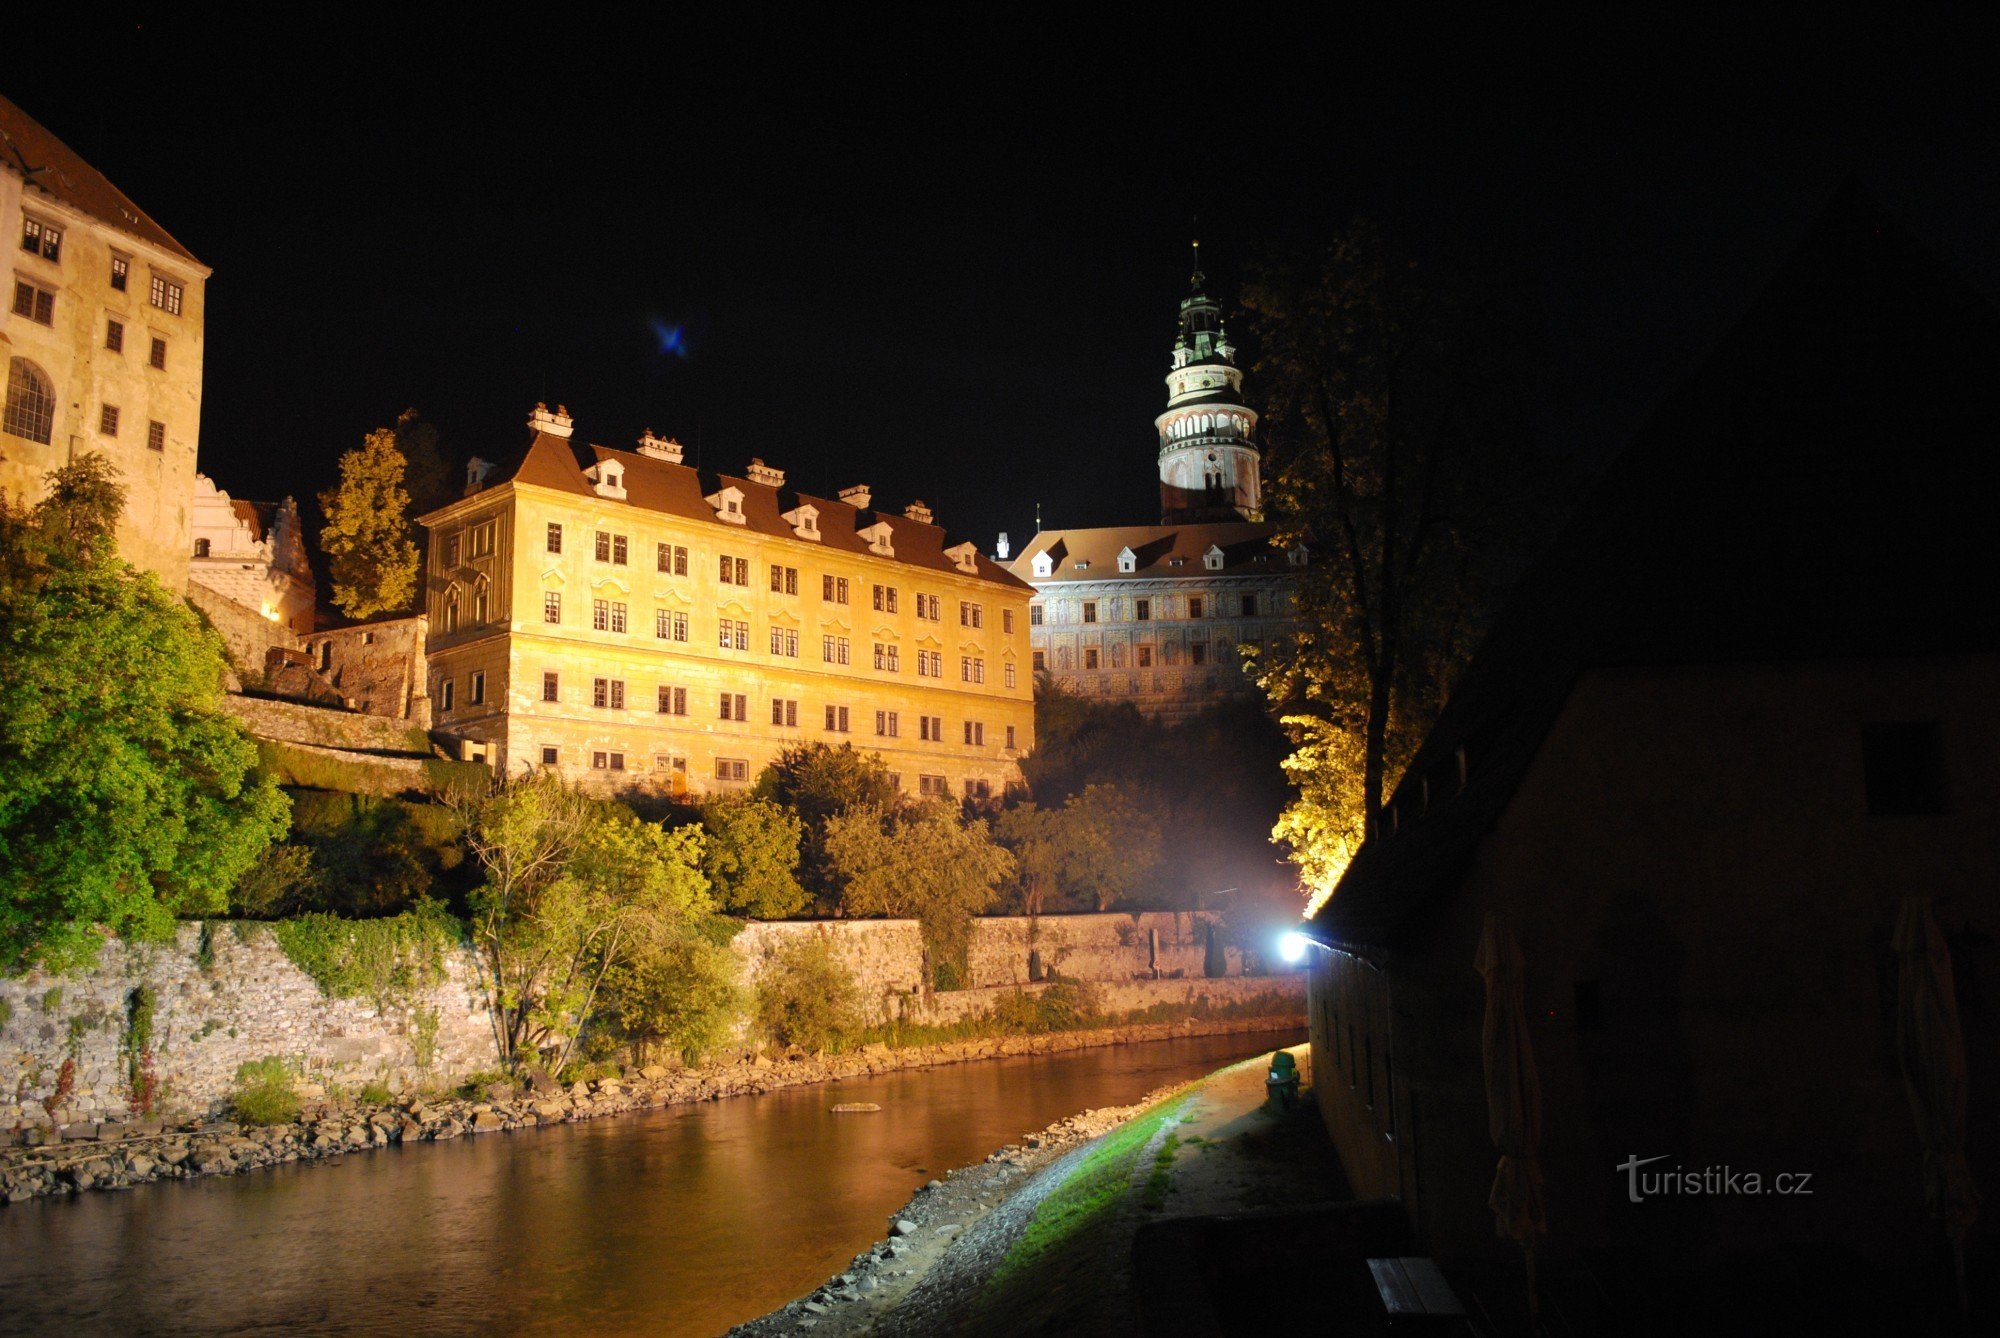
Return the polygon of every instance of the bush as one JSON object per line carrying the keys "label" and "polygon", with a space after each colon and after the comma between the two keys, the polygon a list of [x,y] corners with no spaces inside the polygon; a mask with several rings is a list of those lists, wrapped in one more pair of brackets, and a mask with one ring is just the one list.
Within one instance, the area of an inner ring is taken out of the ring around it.
{"label": "bush", "polygon": [[662,1044],[692,1064],[723,1043],[740,1014],[741,997],[737,981],[738,961],[726,944],[741,927],[736,921],[715,917],[704,923],[670,921],[633,932],[624,951],[607,971],[601,984],[599,1006],[601,1031],[611,1038],[634,1044],[643,1055],[654,1044]]}
{"label": "bush", "polygon": [[445,951],[461,942],[465,933],[459,922],[435,902],[423,901],[401,915],[371,920],[349,920],[327,914],[311,914],[276,923],[271,929],[288,958],[315,981],[324,995],[337,998],[367,995],[381,1008],[407,1000],[444,979]]}
{"label": "bush", "polygon": [[775,1044],[812,1050],[839,1049],[862,1027],[862,1001],[851,971],[834,951],[831,938],[815,933],[783,943],[770,954],[757,983],[755,1017],[760,1033]]}
{"label": "bush", "polygon": [[301,1104],[292,1068],[283,1058],[268,1056],[262,1059],[243,1063],[237,1070],[235,1091],[232,1098],[232,1111],[240,1122],[253,1125],[290,1124],[300,1118]]}
{"label": "bush", "polygon": [[392,1094],[386,1082],[377,1078],[362,1086],[358,1094],[358,1099],[364,1103],[374,1105],[388,1105],[392,1099]]}

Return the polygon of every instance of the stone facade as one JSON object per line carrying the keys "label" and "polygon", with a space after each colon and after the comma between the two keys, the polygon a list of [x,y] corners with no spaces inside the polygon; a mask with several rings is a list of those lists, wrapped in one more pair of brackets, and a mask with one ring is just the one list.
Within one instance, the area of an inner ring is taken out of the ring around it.
{"label": "stone facade", "polygon": [[297,506],[290,496],[275,504],[234,499],[205,476],[196,475],[192,503],[192,543],[189,574],[190,585],[204,587],[300,635],[312,629],[315,611],[315,583],[311,572]]}
{"label": "stone facade", "polygon": [[6,376],[4,422],[0,422],[0,491],[14,504],[39,501],[49,472],[77,457],[97,452],[113,463],[127,496],[116,536],[124,558],[156,573],[171,591],[185,586],[191,550],[191,511],[200,423],[206,279],[211,272],[104,177],[13,104],[0,97],[0,236],[5,239],[7,301],[0,305],[0,372]]}
{"label": "stone facade", "polygon": [[571,446],[569,416],[537,407],[526,455],[494,486],[475,468],[467,497],[427,516],[430,697],[436,729],[463,739],[508,773],[549,765],[571,779],[618,789],[644,785],[676,792],[742,788],[784,747],[817,740],[879,754],[905,790],[996,798],[1019,781],[1018,761],[1034,744],[1027,623],[1029,587],[964,544],[952,546],[921,502],[894,513],[874,508],[868,487],[846,488],[838,501],[785,489],[783,472],[756,462],[739,478],[684,466],[678,445],[647,436],[636,453],[592,445],[587,469]]}
{"label": "stone facade", "polygon": [[[67,1123],[122,1116],[128,1112],[127,1025],[134,989],[145,986],[154,996],[151,1060],[160,1114],[200,1113],[228,1097],[239,1065],[274,1055],[298,1063],[310,1085],[351,1089],[376,1080],[398,1089],[495,1066],[497,1055],[491,1021],[481,1002],[469,959],[455,955],[448,960],[446,982],[386,1014],[368,999],[329,999],[287,957],[264,926],[246,924],[244,933],[219,921],[206,928],[185,924],[171,943],[138,946],[112,942],[92,972],[58,977],[39,972],[0,982],[6,1020],[0,1031],[0,1126],[51,1122]],[[429,1054],[420,1042],[419,1010],[437,1023]],[[70,1060],[70,1091],[58,1093],[65,1060]]]}
{"label": "stone facade", "polygon": [[262,682],[274,658],[296,654],[300,643],[289,627],[192,580],[186,587],[187,599],[222,640],[233,676],[232,688]]}
{"label": "stone facade", "polygon": [[271,741],[374,754],[430,756],[432,751],[423,732],[404,721],[288,701],[267,698],[231,695],[226,706],[254,736]]}
{"label": "stone facade", "polygon": [[428,619],[422,614],[344,626],[321,628],[303,642],[311,664],[355,711],[404,721],[427,730],[431,722],[426,649]]}

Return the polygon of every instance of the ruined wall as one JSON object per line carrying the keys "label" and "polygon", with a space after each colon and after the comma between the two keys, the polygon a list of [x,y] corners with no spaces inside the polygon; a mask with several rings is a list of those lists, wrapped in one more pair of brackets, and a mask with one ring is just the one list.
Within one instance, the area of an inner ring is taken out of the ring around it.
{"label": "ruined wall", "polygon": [[428,619],[422,614],[318,631],[304,638],[306,651],[321,674],[359,712],[409,721],[420,728],[429,728],[431,704],[427,694],[426,644]]}
{"label": "ruined wall", "polygon": [[[385,1013],[367,998],[330,999],[288,959],[266,927],[214,923],[208,933],[197,923],[182,926],[174,942],[154,945],[107,944],[95,969],[70,977],[36,972],[0,983],[0,1127],[120,1119],[130,1114],[127,1048],[134,991],[143,986],[153,994],[150,1063],[160,1097],[156,1114],[202,1113],[229,1096],[239,1064],[274,1056],[296,1061],[312,1086],[353,1089],[375,1080],[397,1089],[492,1068],[498,1062],[489,1016],[480,1001],[469,959],[453,953],[444,983]],[[60,1091],[66,1059],[71,1072],[68,1093]]]}

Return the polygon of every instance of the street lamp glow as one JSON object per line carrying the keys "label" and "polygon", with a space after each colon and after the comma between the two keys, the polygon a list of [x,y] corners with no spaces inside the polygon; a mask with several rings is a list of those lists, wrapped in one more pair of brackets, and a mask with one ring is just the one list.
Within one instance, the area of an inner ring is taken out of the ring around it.
{"label": "street lamp glow", "polygon": [[1279,953],[1283,960],[1290,964],[1297,964],[1305,958],[1308,948],[1308,940],[1304,934],[1295,930],[1286,932],[1279,941]]}

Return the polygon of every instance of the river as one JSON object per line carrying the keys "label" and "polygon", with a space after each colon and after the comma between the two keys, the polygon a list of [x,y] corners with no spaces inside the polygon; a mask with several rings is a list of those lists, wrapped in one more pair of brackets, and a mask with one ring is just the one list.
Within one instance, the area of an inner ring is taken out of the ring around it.
{"label": "river", "polygon": [[[1284,1034],[1198,1038],[943,1066],[533,1130],[355,1154],[339,1161],[0,1206],[0,1333],[483,1333],[711,1335],[809,1291],[885,1231],[887,1217],[927,1180],[1081,1109],[1129,1103],[1153,1089],[1300,1038]],[[831,1115],[836,1102],[879,1102],[881,1113]]]}

